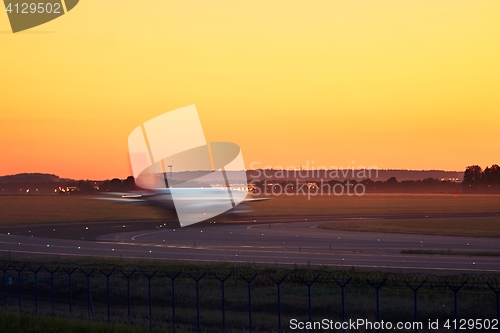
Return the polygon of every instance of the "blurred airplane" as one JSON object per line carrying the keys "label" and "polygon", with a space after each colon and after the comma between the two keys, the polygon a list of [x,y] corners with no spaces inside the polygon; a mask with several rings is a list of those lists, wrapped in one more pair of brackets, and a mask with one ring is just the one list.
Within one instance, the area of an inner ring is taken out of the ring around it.
{"label": "blurred airplane", "polygon": [[[248,189],[241,187],[231,187],[230,191],[228,187],[212,187],[208,188],[160,188],[129,192],[128,193],[112,192],[107,192],[106,194],[114,197],[100,197],[94,199],[122,203],[127,203],[142,204],[157,207],[177,217],[176,205],[181,206],[183,211],[192,212],[193,215],[206,215],[207,219],[216,216],[220,219],[220,215],[227,217],[241,217],[247,215],[254,210],[246,204],[259,201],[269,200],[269,198],[254,198],[248,197]],[[235,191],[239,191],[239,199],[235,202],[233,198]],[[242,195],[246,195],[242,200]]]}

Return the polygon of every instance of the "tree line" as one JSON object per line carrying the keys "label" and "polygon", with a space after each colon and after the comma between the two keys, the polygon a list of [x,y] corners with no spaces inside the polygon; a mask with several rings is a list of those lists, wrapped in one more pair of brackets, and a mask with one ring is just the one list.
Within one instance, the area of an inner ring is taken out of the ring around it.
{"label": "tree line", "polygon": [[463,182],[464,191],[471,193],[500,193],[500,167],[495,164],[490,167],[486,167],[484,170],[478,165],[473,165],[467,167],[464,173]]}
{"label": "tree line", "polygon": [[[469,166],[465,169],[462,182],[429,178],[421,180],[408,180],[398,181],[394,176],[384,181],[368,179],[360,180],[332,180],[322,183],[315,180],[300,180],[300,184],[315,184],[319,187],[323,186],[332,188],[336,184],[346,184],[348,181],[351,187],[362,183],[367,193],[444,193],[500,193],[500,167],[495,164],[483,170],[479,165]],[[20,182],[0,184],[0,194],[48,194],[57,192],[61,194],[96,194],[104,192],[126,192],[141,189],[136,186],[134,177],[130,176],[123,180],[116,178],[110,180],[98,181],[85,180],[52,182],[48,181],[36,183],[28,182]],[[297,180],[270,179],[252,180],[250,184],[260,189],[260,193],[265,193],[269,186],[280,186],[284,188],[288,184],[297,186]],[[290,186],[286,188],[290,190],[296,189]],[[74,189],[68,193],[67,188]]]}

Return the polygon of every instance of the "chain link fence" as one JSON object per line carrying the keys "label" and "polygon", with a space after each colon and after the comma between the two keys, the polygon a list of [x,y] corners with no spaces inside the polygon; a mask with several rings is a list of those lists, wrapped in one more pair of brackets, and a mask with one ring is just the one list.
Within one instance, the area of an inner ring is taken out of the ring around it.
{"label": "chain link fence", "polygon": [[152,331],[223,332],[278,332],[291,331],[289,323],[291,319],[313,322],[325,318],[341,322],[351,319],[425,321],[436,319],[483,318],[500,319],[500,274],[486,274],[433,275],[420,273],[399,273],[344,270],[238,266],[226,265],[207,265],[157,264],[145,266],[125,264],[88,264],[26,261],[0,261],[3,283],[0,292],[4,311],[114,323],[125,323],[147,327]]}

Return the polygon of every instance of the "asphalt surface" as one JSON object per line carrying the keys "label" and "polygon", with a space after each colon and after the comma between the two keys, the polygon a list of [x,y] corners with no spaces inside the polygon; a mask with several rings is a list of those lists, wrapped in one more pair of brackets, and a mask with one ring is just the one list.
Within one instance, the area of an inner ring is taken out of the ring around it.
{"label": "asphalt surface", "polygon": [[[423,270],[485,272],[500,272],[500,257],[440,255],[423,255],[401,254],[402,249],[422,249],[464,251],[470,252],[483,251],[500,251],[500,239],[490,238],[459,237],[340,231],[317,229],[318,225],[327,222],[357,220],[361,218],[343,216],[317,217],[283,217],[261,218],[235,222],[213,223],[207,222],[180,229],[175,222],[152,221],[73,223],[65,225],[54,224],[0,228],[0,252],[8,252],[31,257],[35,255],[84,256],[158,259],[172,261],[249,263],[281,265],[351,267],[419,271]],[[421,214],[409,215],[382,215],[365,217],[361,219],[375,222],[384,219],[415,219],[427,217]],[[434,214],[428,218],[472,217],[498,216],[497,214]]]}

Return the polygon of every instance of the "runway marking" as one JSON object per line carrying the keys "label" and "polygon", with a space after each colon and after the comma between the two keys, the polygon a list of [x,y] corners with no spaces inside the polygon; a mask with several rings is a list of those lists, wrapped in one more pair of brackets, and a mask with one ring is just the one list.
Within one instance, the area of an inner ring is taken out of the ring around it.
{"label": "runway marking", "polygon": [[[259,245],[261,246],[249,245],[211,246],[205,244],[203,246],[210,248],[234,248],[241,247],[266,249],[264,248],[275,249],[281,248],[286,249],[296,248],[289,245],[287,246]],[[183,248],[189,248],[192,246],[187,246],[180,244],[164,244],[160,242],[154,243],[133,243],[121,241],[117,244],[127,245],[142,246],[167,247],[178,247],[183,246]],[[303,250],[307,251],[308,249],[316,251],[321,250],[325,251],[325,253],[339,253],[340,250],[343,253],[351,253],[351,249],[342,250],[337,248],[332,250],[328,250],[325,248],[303,247]],[[384,247],[386,246],[376,248],[377,253],[383,250],[386,251],[394,251],[389,255],[400,254],[400,248]],[[29,238],[25,238],[30,241],[22,241],[22,245],[43,246],[34,242]],[[118,243],[115,241],[94,241],[93,244],[105,244],[114,245]],[[18,240],[13,240],[11,241],[0,241],[0,244],[7,244],[17,246],[18,244]],[[44,241],[48,243],[53,242],[53,239],[44,239]],[[72,248],[71,246],[63,245],[53,245],[56,246]],[[92,244],[87,241],[80,243],[85,245]],[[352,252],[358,254],[362,253],[362,250],[354,251]],[[427,257],[429,255],[422,254]],[[69,239],[67,243],[71,242]],[[26,236],[20,236],[24,238]],[[413,258],[415,255],[411,255]],[[468,256],[467,254],[462,256]],[[456,257],[462,257],[461,255]]]}
{"label": "runway marking", "polygon": [[[318,251],[306,251],[302,252],[276,251],[277,247],[253,247],[251,254],[255,255],[262,254],[268,255],[270,252],[274,253],[296,255],[298,260],[306,260],[302,255],[334,255],[338,257],[330,259],[340,260],[339,256],[343,255],[350,260],[359,260],[360,258],[379,257],[389,257],[396,260],[399,260],[411,258],[417,262],[426,262],[430,259],[425,255],[414,256],[408,255],[392,255],[360,253],[354,254],[354,258],[351,252],[336,252],[332,253],[328,251],[316,252]],[[185,246],[177,246],[158,244],[150,244],[130,243],[124,245],[129,245],[169,249],[185,249],[200,250],[221,251],[230,249],[243,255],[249,255],[248,248],[218,247],[217,248],[204,246],[199,247]],[[83,252],[90,251],[103,251],[103,249],[98,247],[85,246]],[[447,258],[447,262],[451,261],[460,263],[464,256],[458,256],[454,258]],[[22,251],[23,253],[42,254],[50,254],[55,252],[26,251]],[[68,249],[77,250],[72,246],[68,246],[56,245],[51,248]],[[487,258],[481,262],[497,262],[498,258]],[[135,250],[129,249],[117,249],[116,253],[123,252],[130,252]],[[27,244],[32,246],[45,248],[44,245],[38,244]],[[99,242],[95,242],[98,244],[115,244],[117,243]],[[267,249],[274,251],[260,251],[256,249]],[[5,243],[13,246],[18,245],[13,243]],[[386,267],[385,263],[384,265],[373,267]],[[440,256],[436,256],[435,258],[444,259]],[[457,268],[447,268],[447,270],[454,269],[459,269]],[[392,267],[401,267],[399,266],[389,266]],[[489,271],[484,269],[480,271]],[[78,255],[84,255],[83,253]],[[440,269],[445,269],[441,267]]]}
{"label": "runway marking", "polygon": [[[452,271],[477,272],[477,269],[451,268],[446,269],[440,268],[426,268],[406,266],[390,266],[358,265],[323,263],[311,264],[311,266],[345,267],[369,268],[380,269],[380,268],[387,269],[418,269],[440,271]],[[298,264],[295,262],[289,262],[277,261],[273,262],[257,261],[225,260],[195,259],[190,258],[182,259],[176,259],[173,261],[190,262],[227,263],[250,264],[272,265],[276,264],[285,266],[294,266]],[[37,252],[9,250],[0,250],[0,252],[21,253],[30,254],[51,255],[75,257],[88,257],[88,255],[82,254],[74,254],[51,252]],[[123,258],[129,259],[156,260],[172,261],[168,259],[160,257],[156,257],[120,256]],[[111,255],[100,255],[101,258],[118,258],[120,255],[109,256]],[[498,273],[500,270],[480,270],[484,272]],[[305,266],[308,264],[305,263],[298,266]]]}
{"label": "runway marking", "polygon": [[137,235],[134,236],[129,239],[134,240],[136,240],[137,237],[139,237],[147,235],[154,234],[158,233],[158,231],[154,231],[156,232],[150,232]]}
{"label": "runway marking", "polygon": [[[230,224],[224,225],[222,229],[203,229],[203,234],[211,235],[212,240],[222,235],[238,237],[233,247],[220,241],[200,240],[200,245],[192,247],[191,236],[199,233],[199,229],[185,231],[182,237],[162,243],[156,236],[150,236],[139,242],[139,238],[146,235],[171,236],[168,229],[157,229],[138,234],[133,231],[103,235],[101,241],[87,241],[63,239],[45,238],[1,234],[0,239],[4,240],[2,248],[11,248],[10,252],[29,253],[36,255],[100,256],[105,253],[104,257],[117,257],[120,253],[126,258],[150,258],[154,256],[159,259],[175,261],[177,256],[183,258],[176,260],[190,262],[217,262],[274,264],[275,260],[269,260],[274,254],[280,265],[300,264],[310,259],[315,266],[379,268],[448,271],[498,272],[499,258],[474,258],[479,266],[489,269],[482,269],[472,265],[472,261],[467,255],[454,257],[435,255],[403,255],[398,252],[412,243],[416,248],[423,238],[426,248],[441,245],[446,241],[453,247],[461,247],[466,240],[475,241],[474,247],[486,248],[495,248],[497,243],[490,245],[490,239],[481,239],[466,237],[399,234],[389,234],[366,232],[340,231],[331,235],[314,230],[318,228],[318,221],[294,221],[287,224],[272,222],[272,229],[264,231],[270,223],[261,222],[250,226]],[[297,252],[299,245],[291,245],[297,232],[301,237],[300,241],[313,246]],[[282,247],[280,238],[286,235],[287,245]],[[267,240],[255,241],[266,238],[259,236],[261,232],[272,237]],[[356,242],[367,242],[369,245],[359,247]],[[328,251],[329,242],[336,246]],[[35,251],[24,251],[28,245]],[[287,232],[287,226],[293,227],[293,231]],[[56,251],[66,251],[70,254],[61,254]],[[227,256],[238,260],[224,260]],[[380,235],[380,246],[375,246]],[[243,244],[259,244],[262,246],[241,245]],[[342,236],[342,240],[336,240],[338,235]],[[77,251],[78,244],[83,248]],[[116,248],[114,252],[110,252],[112,247]],[[147,243],[150,239],[155,243]],[[435,267],[428,268],[427,264]],[[35,240],[40,243],[33,244]],[[50,243],[50,248],[45,246]]]}
{"label": "runway marking", "polygon": [[[195,248],[202,246],[208,249],[236,249],[240,248],[257,249],[269,249],[274,251],[277,249],[282,249],[285,251],[290,252],[286,249],[296,248],[289,246],[279,246],[265,245],[255,246],[249,245],[211,246],[206,244],[202,245],[201,244]],[[129,245],[149,247],[172,248],[192,248],[194,247],[180,244],[147,243],[133,243],[120,241],[118,244],[125,245]],[[302,252],[313,254],[328,253],[332,254],[343,253],[351,253],[350,249],[338,249],[329,250],[325,248],[304,247]],[[399,248],[383,247],[377,247],[375,255],[381,256],[379,255],[382,250],[386,252],[389,251],[391,256],[400,254]],[[90,244],[105,244],[114,245],[118,243],[115,241],[95,241],[93,242],[82,242],[81,244],[86,247]],[[0,241],[0,244],[5,244],[14,246],[18,246],[18,240],[13,241]],[[37,243],[33,243],[31,239],[27,238],[30,241],[26,242],[22,241],[23,246],[29,245],[34,246],[45,246]],[[53,244],[53,246],[57,246],[63,248],[73,248],[73,246],[63,245],[57,245]],[[359,256],[364,252],[358,249],[352,252]],[[436,255],[430,256],[425,254],[420,255],[427,258],[432,257],[443,257],[440,255]],[[406,255],[406,257],[413,258],[418,255]],[[48,243],[54,242],[50,239],[43,240]],[[457,257],[467,257],[470,255],[456,256]],[[155,233],[155,232],[142,234],[142,235]],[[69,239],[67,243],[71,242]],[[369,255],[365,253],[362,255]],[[26,236],[20,236],[24,238]]]}

